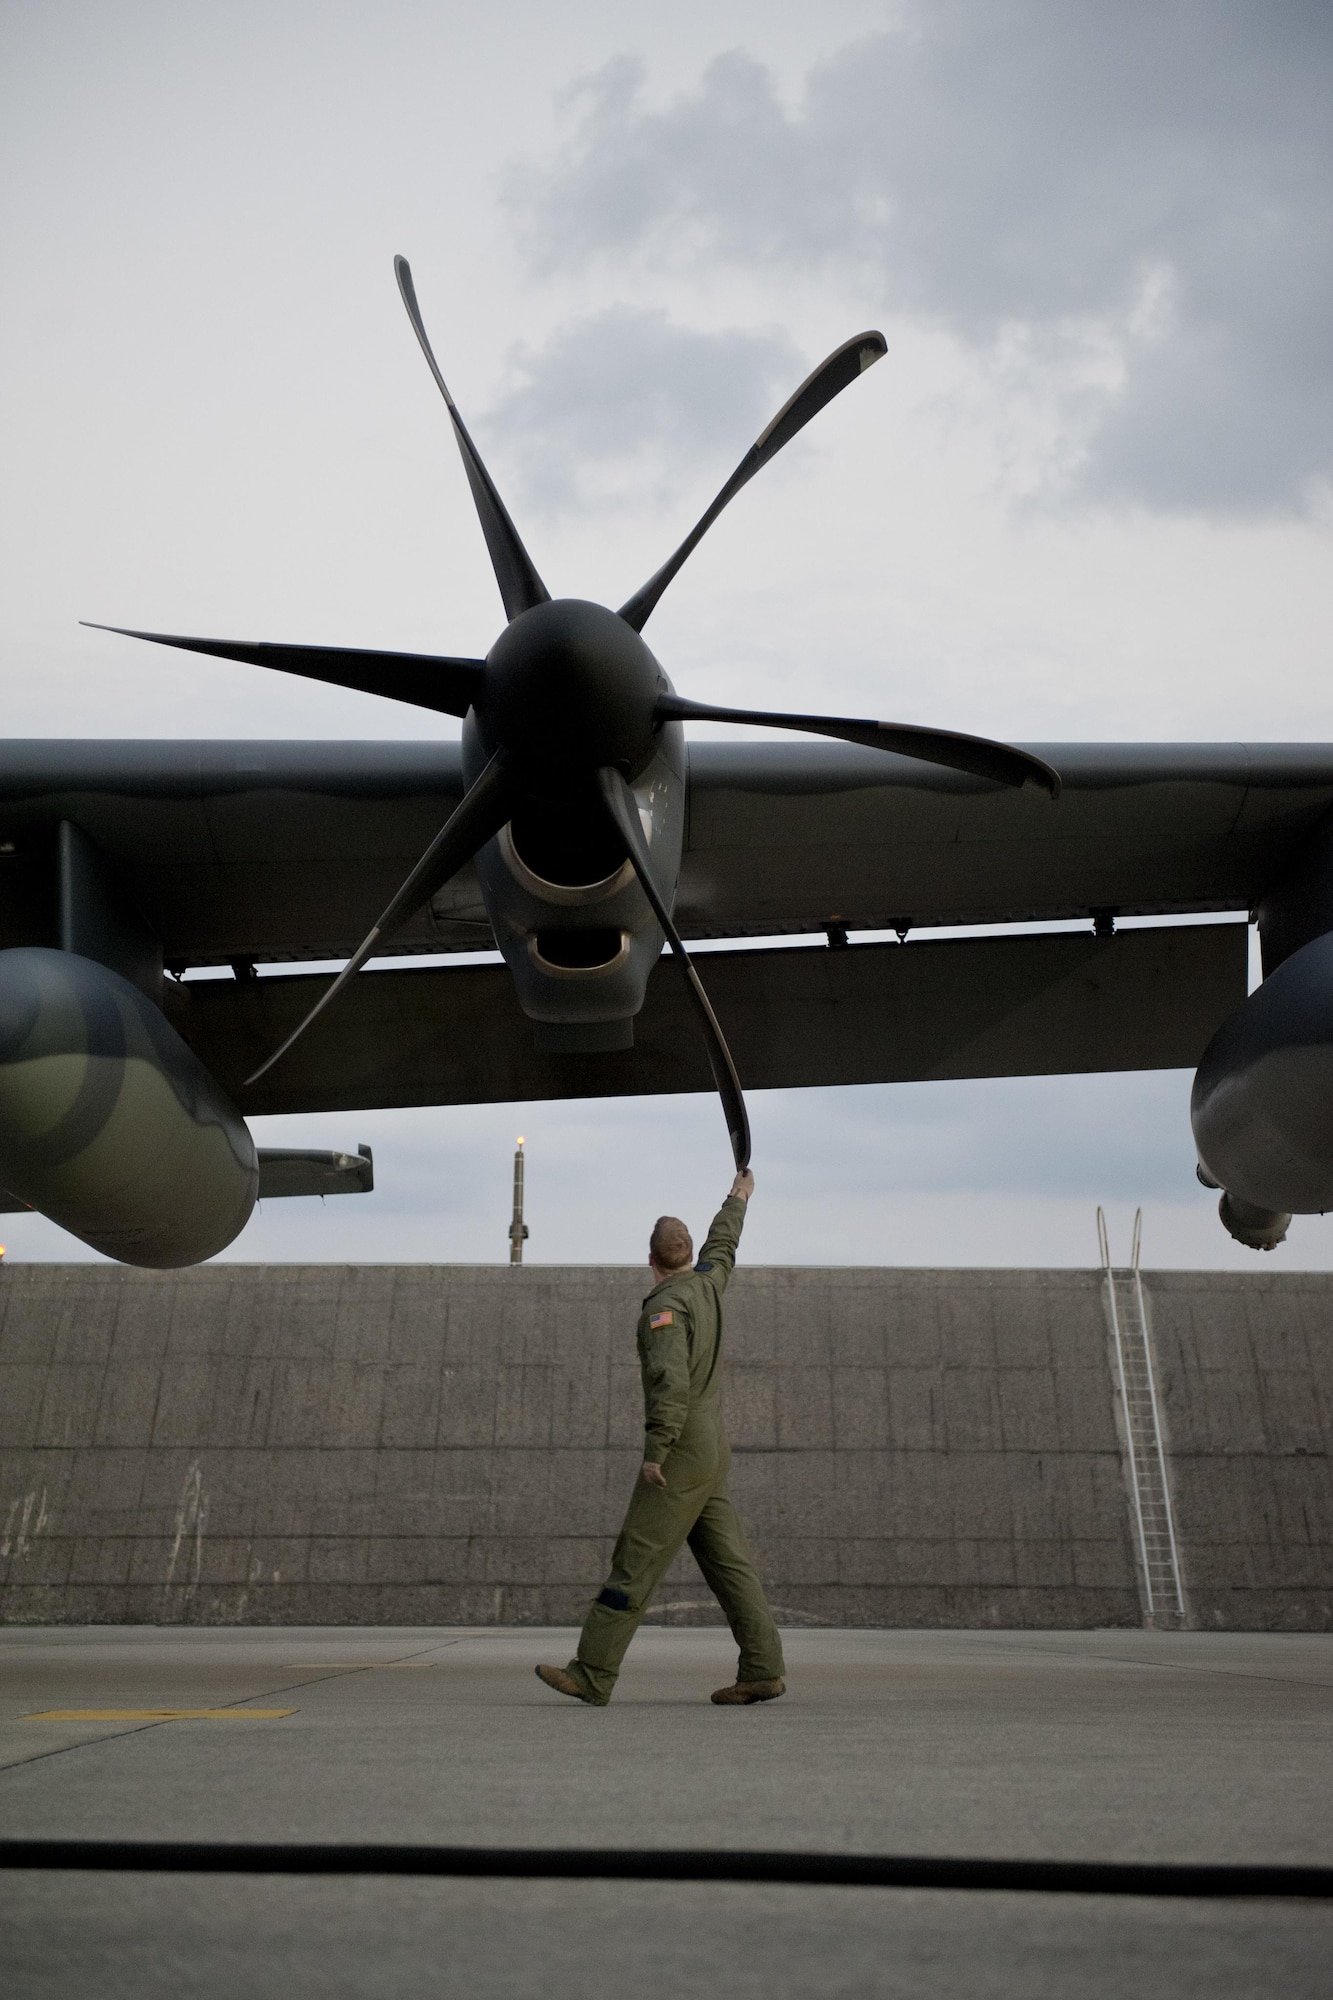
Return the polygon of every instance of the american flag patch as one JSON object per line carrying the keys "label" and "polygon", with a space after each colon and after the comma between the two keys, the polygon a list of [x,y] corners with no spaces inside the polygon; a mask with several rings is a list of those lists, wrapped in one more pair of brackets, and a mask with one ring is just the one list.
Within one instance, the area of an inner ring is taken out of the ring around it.
{"label": "american flag patch", "polygon": [[675,1324],[672,1311],[668,1310],[650,1316],[650,1327],[655,1329]]}

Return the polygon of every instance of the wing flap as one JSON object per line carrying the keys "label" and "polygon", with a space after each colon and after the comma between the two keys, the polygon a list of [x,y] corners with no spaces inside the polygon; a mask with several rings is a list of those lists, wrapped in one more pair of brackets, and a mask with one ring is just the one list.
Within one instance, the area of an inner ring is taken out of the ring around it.
{"label": "wing flap", "polygon": [[[1123,930],[1111,938],[1065,933],[893,944],[708,953],[706,967],[710,995],[746,1089],[1194,1066],[1216,1027],[1245,998],[1248,940],[1243,922]],[[608,1055],[543,1055],[516,1001],[506,967],[484,966],[367,972],[280,1066],[239,1099],[248,1114],[706,1091],[713,1088],[706,1053],[690,1026],[687,999],[669,967],[655,970],[630,1050]],[[238,983],[211,981],[170,989],[172,1021],[221,1083],[235,1090],[258,1059],[296,1025],[325,981],[302,974]]]}

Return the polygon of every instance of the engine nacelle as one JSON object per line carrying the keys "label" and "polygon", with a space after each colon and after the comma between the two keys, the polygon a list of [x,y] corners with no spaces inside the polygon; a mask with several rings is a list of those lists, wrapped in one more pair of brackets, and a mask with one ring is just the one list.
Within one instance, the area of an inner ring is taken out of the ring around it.
{"label": "engine nacelle", "polygon": [[106,1256],[139,1266],[170,1269],[203,1261],[231,1243],[248,1221],[258,1190],[258,1161],[250,1133],[240,1114],[161,1013],[133,984],[100,964],[68,951],[28,947],[0,952],[0,1186]]}
{"label": "engine nacelle", "polygon": [[[476,855],[474,863],[496,940],[511,972],[519,1005],[536,1026],[538,1045],[550,1051],[591,1052],[632,1047],[633,1023],[662,950],[663,934],[596,791],[592,773],[554,778],[548,794],[536,782],[510,823]],[[659,890],[671,903],[679,876],[685,828],[685,750],[682,726],[668,722],[660,732],[654,757],[631,782]],[[463,731],[465,773],[473,783],[486,754],[471,717]]]}
{"label": "engine nacelle", "polygon": [[1333,935],[1320,936],[1285,958],[1212,1038],[1195,1076],[1190,1114],[1203,1175],[1225,1191],[1220,1213],[1231,1233],[1254,1248],[1273,1248],[1291,1215],[1333,1211]]}

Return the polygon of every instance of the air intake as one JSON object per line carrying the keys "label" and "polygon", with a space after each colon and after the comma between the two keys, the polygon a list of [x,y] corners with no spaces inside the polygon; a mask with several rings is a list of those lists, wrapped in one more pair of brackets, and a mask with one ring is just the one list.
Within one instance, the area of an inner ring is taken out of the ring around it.
{"label": "air intake", "polygon": [[609,928],[560,928],[540,930],[536,936],[536,954],[547,964],[565,970],[594,970],[610,965],[620,957],[625,945],[625,936],[621,930]]}

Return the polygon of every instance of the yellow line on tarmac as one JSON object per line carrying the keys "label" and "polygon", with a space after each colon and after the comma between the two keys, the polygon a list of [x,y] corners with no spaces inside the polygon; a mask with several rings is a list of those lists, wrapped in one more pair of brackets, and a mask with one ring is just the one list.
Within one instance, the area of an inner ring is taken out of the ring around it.
{"label": "yellow line on tarmac", "polygon": [[55,1722],[204,1719],[213,1720],[252,1719],[278,1719],[290,1716],[299,1711],[289,1708],[109,1708],[105,1709],[60,1709],[31,1713],[21,1719]]}

